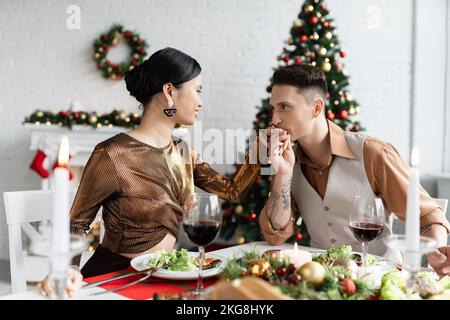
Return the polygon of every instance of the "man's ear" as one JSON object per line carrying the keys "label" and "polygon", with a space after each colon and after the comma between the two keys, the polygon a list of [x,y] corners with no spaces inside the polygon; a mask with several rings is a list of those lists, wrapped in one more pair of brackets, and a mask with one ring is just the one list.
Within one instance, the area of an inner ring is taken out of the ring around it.
{"label": "man's ear", "polygon": [[316,97],[313,102],[313,117],[315,117],[315,118],[319,116],[323,113],[325,106],[324,100],[322,98],[318,97]]}
{"label": "man's ear", "polygon": [[167,83],[163,85],[163,92],[166,99],[168,100],[172,98],[173,88],[173,87],[172,83]]}

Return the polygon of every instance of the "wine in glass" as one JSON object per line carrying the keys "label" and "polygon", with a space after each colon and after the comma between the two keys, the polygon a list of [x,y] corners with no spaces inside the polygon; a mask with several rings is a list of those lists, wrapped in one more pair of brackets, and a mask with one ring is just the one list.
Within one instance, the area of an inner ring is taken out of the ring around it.
{"label": "wine in glass", "polygon": [[200,194],[196,194],[197,205],[191,212],[187,213],[183,216],[183,228],[191,241],[199,246],[199,272],[197,284],[197,288],[192,293],[198,296],[204,294],[203,287],[202,270],[204,265],[205,255],[205,246],[212,242],[218,234],[222,223],[222,212],[219,203],[218,196],[214,194],[204,193]]}
{"label": "wine in glass", "polygon": [[349,227],[356,239],[361,242],[363,251],[363,266],[366,267],[367,263],[366,259],[368,243],[378,238],[382,234],[384,223],[384,207],[381,198],[375,198],[355,196],[353,202],[354,213],[349,218]]}

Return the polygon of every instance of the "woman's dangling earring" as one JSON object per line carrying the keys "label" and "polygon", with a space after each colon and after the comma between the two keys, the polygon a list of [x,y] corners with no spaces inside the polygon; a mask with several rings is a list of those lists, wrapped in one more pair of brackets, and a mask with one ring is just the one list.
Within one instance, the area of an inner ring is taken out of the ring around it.
{"label": "woman's dangling earring", "polygon": [[171,117],[174,116],[177,110],[176,108],[173,108],[174,103],[172,99],[168,99],[168,107],[164,109],[163,110],[165,114],[167,117]]}

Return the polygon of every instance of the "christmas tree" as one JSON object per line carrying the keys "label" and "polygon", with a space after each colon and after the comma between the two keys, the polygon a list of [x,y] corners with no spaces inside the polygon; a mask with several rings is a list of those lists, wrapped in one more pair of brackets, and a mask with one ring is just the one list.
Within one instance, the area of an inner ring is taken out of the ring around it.
{"label": "christmas tree", "polygon": [[[328,88],[326,106],[326,114],[327,118],[340,126],[343,130],[356,132],[362,130],[359,122],[355,121],[354,116],[359,113],[360,108],[357,102],[353,100],[348,88],[349,84],[349,76],[340,60],[346,56],[346,52],[341,49],[337,36],[333,20],[329,16],[329,11],[323,0],[306,0],[303,5],[300,13],[294,22],[290,32],[291,37],[287,41],[282,53],[277,59],[280,67],[293,64],[309,64],[320,68],[326,75]],[[226,239],[232,239],[237,243],[241,243],[262,240],[258,224],[258,217],[266,202],[270,189],[271,176],[260,176],[248,192],[245,200],[238,204],[226,202],[221,206],[224,211],[222,231],[222,237]],[[258,109],[253,126],[255,130],[263,129],[269,127],[271,123],[271,117],[268,97],[266,98]],[[306,227],[300,218],[296,221],[295,233],[289,241],[295,241],[305,245],[309,245],[309,238]],[[269,86],[266,91],[270,92]]]}

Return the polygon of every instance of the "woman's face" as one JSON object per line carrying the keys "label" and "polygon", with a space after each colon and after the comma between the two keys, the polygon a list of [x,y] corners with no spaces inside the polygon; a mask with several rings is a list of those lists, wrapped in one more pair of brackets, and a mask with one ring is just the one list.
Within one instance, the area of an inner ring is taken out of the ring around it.
{"label": "woman's face", "polygon": [[198,76],[187,82],[183,83],[181,87],[173,89],[172,97],[174,102],[174,106],[177,110],[174,119],[178,124],[187,125],[192,125],[197,117],[200,109],[203,103],[200,96],[202,88],[202,76],[200,73]]}

